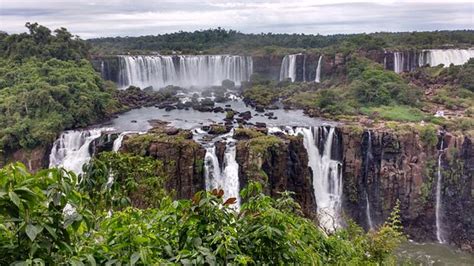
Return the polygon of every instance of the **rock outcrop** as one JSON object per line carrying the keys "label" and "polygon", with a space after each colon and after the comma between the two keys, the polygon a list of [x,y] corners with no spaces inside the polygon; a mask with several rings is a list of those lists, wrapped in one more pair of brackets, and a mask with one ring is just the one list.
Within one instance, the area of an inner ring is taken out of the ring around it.
{"label": "rock outcrop", "polygon": [[168,191],[173,191],[177,199],[190,198],[197,192],[205,188],[204,171],[204,163],[205,149],[199,144],[192,139],[192,133],[187,130],[183,130],[173,131],[166,127],[161,127],[150,130],[148,134],[125,136],[121,151],[146,156],[150,156],[163,162],[164,170],[168,178],[165,186]]}
{"label": "rock outcrop", "polygon": [[[364,227],[368,229],[367,197],[369,202],[371,220],[374,225],[380,225],[389,215],[398,200],[401,208],[401,218],[405,231],[410,238],[419,241],[436,241],[436,222],[435,215],[437,174],[438,170],[438,150],[436,146],[424,143],[416,132],[397,133],[377,130],[371,132],[371,142],[369,147],[368,132],[356,133],[349,128],[343,128],[344,152],[343,156],[344,209],[349,216]],[[444,137],[444,150],[441,167],[442,178],[441,217],[443,231],[449,242],[459,246],[466,245],[472,248],[474,241],[474,211],[472,189],[474,189],[472,178],[474,170],[474,162],[472,138],[464,136],[453,136],[447,133]]]}
{"label": "rock outcrop", "polygon": [[22,163],[26,166],[28,170],[32,172],[36,172],[42,169],[48,168],[49,164],[49,155],[51,148],[48,146],[40,146],[30,150],[24,149],[20,149],[11,153],[4,155],[0,152],[0,168],[9,163],[13,162],[17,162],[17,161]]}
{"label": "rock outcrop", "polygon": [[263,182],[265,193],[274,197],[278,197],[279,193],[287,190],[295,193],[294,197],[298,203],[302,206],[303,212],[309,217],[314,218],[316,213],[316,203],[313,191],[311,174],[308,167],[308,158],[306,150],[304,147],[302,137],[284,136],[267,136],[260,133],[256,133],[251,138],[239,140],[237,147],[237,161],[239,165],[239,176],[241,188],[245,186],[250,180]]}

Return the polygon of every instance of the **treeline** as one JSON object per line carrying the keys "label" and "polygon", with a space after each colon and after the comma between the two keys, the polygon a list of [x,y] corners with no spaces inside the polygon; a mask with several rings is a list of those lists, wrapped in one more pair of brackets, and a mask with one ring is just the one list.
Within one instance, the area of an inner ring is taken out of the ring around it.
{"label": "treeline", "polygon": [[338,34],[334,35],[280,34],[267,33],[255,34],[246,34],[231,30],[219,28],[192,32],[180,32],[168,34],[133,37],[114,37],[91,39],[87,42],[93,45],[93,54],[115,54],[159,52],[163,54],[178,51],[185,53],[233,52],[250,53],[256,50],[268,47],[311,49],[315,48],[338,47],[367,50],[380,49],[391,47],[412,47],[433,48],[449,46],[462,47],[471,46],[474,42],[474,31],[470,30],[423,32],[381,33],[365,34]]}
{"label": "treeline", "polygon": [[89,45],[78,37],[74,36],[62,27],[51,32],[49,28],[43,26],[36,23],[26,23],[26,28],[28,29],[28,33],[15,34],[9,35],[6,33],[0,33],[0,57],[12,59],[16,61],[21,61],[33,57],[45,59],[55,58],[61,60],[79,60],[84,58],[88,55]]}
{"label": "treeline", "polygon": [[88,60],[88,45],[63,28],[58,29],[53,32],[47,28],[36,23],[26,23],[29,33],[15,34],[10,35],[3,33],[0,37],[0,153],[8,153],[23,148],[31,149],[41,145],[46,146],[52,143],[59,133],[65,129],[86,126],[106,117],[111,113],[116,111],[119,106],[112,96],[113,91],[106,88],[105,84]]}

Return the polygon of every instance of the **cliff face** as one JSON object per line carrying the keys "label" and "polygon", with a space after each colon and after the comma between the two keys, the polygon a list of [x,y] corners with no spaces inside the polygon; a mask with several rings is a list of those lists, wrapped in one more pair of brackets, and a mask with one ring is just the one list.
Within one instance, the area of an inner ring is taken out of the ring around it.
{"label": "cliff face", "polygon": [[264,78],[272,80],[277,80],[279,79],[281,63],[283,58],[282,56],[274,56],[268,55],[270,56],[254,56],[252,57],[253,63],[253,69],[254,73],[261,75]]}
{"label": "cliff face", "polygon": [[[436,241],[436,189],[438,177],[438,148],[425,145],[416,133],[407,133],[399,134],[383,132],[371,132],[370,141],[368,131],[361,134],[353,133],[346,127],[343,134],[344,150],[343,158],[344,208],[346,213],[365,228],[369,227],[369,212],[373,225],[381,224],[389,215],[396,202],[400,200],[401,217],[406,233],[413,239],[420,241]],[[445,238],[451,243],[467,246],[469,250],[474,244],[474,224],[472,219],[474,215],[472,189],[474,189],[472,178],[474,166],[472,139],[464,136],[453,136],[449,134],[443,137],[445,151],[441,158],[441,172],[442,176],[441,197],[441,224]]]}
{"label": "cliff face", "polygon": [[5,155],[0,154],[0,168],[9,163],[13,162],[17,162],[17,161],[22,163],[26,166],[28,170],[32,172],[36,172],[49,166],[49,154],[52,147],[46,146],[40,146],[31,150],[23,149],[18,150],[12,153]]}
{"label": "cliff face", "polygon": [[278,197],[280,192],[287,190],[295,193],[294,198],[302,207],[304,213],[310,217],[315,217],[316,211],[316,203],[313,191],[312,178],[308,166],[308,156],[303,144],[303,137],[294,137],[284,136],[280,137],[272,136],[265,136],[247,140],[240,140],[237,146],[237,155],[236,159],[239,165],[239,176],[241,189],[250,181],[262,181],[265,185],[264,189],[265,193],[274,197]]}
{"label": "cliff face", "polygon": [[119,58],[116,56],[108,56],[104,57],[95,57],[91,59],[91,62],[95,70],[100,73],[103,79],[112,81],[117,83],[119,81],[120,69],[120,65]]}
{"label": "cliff face", "polygon": [[149,156],[163,162],[165,172],[168,177],[165,187],[169,191],[175,191],[175,195],[177,199],[190,198],[197,192],[205,189],[204,168],[204,163],[205,149],[200,145],[191,139],[188,131],[181,131],[176,135],[168,135],[163,132],[152,132],[147,134],[136,136],[137,135],[125,136],[123,144],[120,150],[123,152],[128,152],[145,156]]}

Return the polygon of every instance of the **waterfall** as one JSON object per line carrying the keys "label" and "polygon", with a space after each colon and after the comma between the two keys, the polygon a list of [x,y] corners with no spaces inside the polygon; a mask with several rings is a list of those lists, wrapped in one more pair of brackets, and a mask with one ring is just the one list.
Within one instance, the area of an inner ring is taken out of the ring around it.
{"label": "waterfall", "polygon": [[474,49],[448,49],[444,50],[440,49],[427,49],[429,50],[424,50],[420,53],[418,62],[419,66],[429,65],[433,67],[442,64],[446,67],[449,67],[451,64],[456,65],[461,65],[466,63],[469,59],[474,57]]}
{"label": "waterfall", "polygon": [[119,56],[120,65],[119,78],[119,86],[126,87],[132,85],[144,88],[150,86],[158,89],[171,85],[186,87],[194,87],[220,86],[223,80],[227,79],[235,82],[236,85],[240,85],[242,81],[248,81],[253,71],[253,64],[252,57],[248,56],[226,55],[182,55],[178,56]]}
{"label": "waterfall", "polygon": [[442,233],[441,222],[441,203],[442,205],[441,196],[442,178],[441,167],[442,167],[441,163],[443,152],[443,146],[444,144],[442,139],[438,157],[437,181],[436,194],[436,207],[435,211],[436,221],[436,233],[437,239],[439,243],[443,243],[446,241],[445,240]]}
{"label": "waterfall", "polygon": [[370,205],[367,191],[366,193],[366,213],[368,225],[370,230],[373,230],[374,227],[373,224],[371,217],[370,210]]}
{"label": "waterfall", "polygon": [[233,197],[237,199],[236,204],[232,205],[239,209],[240,207],[240,199],[239,194],[240,190],[239,177],[239,166],[236,160],[236,142],[234,139],[228,138],[226,142],[226,146],[224,156],[223,167],[219,166],[219,161],[217,157],[215,144],[211,143],[206,149],[205,160],[205,178],[206,190],[211,190],[216,188],[220,188],[224,190],[224,194],[228,199]]}
{"label": "waterfall", "polygon": [[99,129],[81,130],[72,130],[63,132],[57,140],[53,144],[49,159],[50,163],[49,167],[62,167],[77,174],[82,173],[82,166],[90,160],[91,156],[89,149],[91,142],[98,138],[105,129]]}
{"label": "waterfall", "polygon": [[[322,227],[329,231],[334,230],[340,226],[340,215],[342,191],[342,170],[341,172],[342,163],[331,158],[332,148],[335,132],[334,126],[328,129],[325,127],[311,128],[296,128],[293,132],[289,130],[289,134],[300,134],[304,137],[303,142],[308,154],[308,162],[313,174],[313,187],[316,200],[319,222]],[[319,142],[323,142],[323,152],[321,153],[318,147]]]}
{"label": "waterfall", "polygon": [[319,57],[318,64],[316,70],[315,82],[318,83],[320,83],[321,66],[322,55]]}
{"label": "waterfall", "polygon": [[[427,65],[433,67],[443,64],[445,68],[448,67],[452,64],[457,65],[461,65],[466,63],[469,59],[474,57],[474,49],[427,49],[417,52],[412,52],[408,51],[402,52],[393,52],[393,69],[396,73],[400,73],[404,71],[412,71],[418,67],[422,67]],[[384,64],[386,68],[386,58],[384,58]]]}
{"label": "waterfall", "polygon": [[366,185],[365,183],[366,209],[367,223],[369,227],[369,229],[374,229],[370,210],[370,205],[368,192],[367,187],[368,186],[367,181],[370,163],[373,157],[372,152],[372,142],[371,133],[369,130],[367,133],[367,141],[368,141],[367,145],[367,149],[365,161],[365,177]]}
{"label": "waterfall", "polygon": [[[120,133],[116,139],[114,140],[112,150],[114,152],[118,152],[122,145],[123,140],[126,134],[127,135],[133,133],[135,133],[131,131],[126,131],[121,133]],[[142,132],[135,132],[141,134],[140,133]]]}
{"label": "waterfall", "polygon": [[396,73],[400,73],[404,71],[404,56],[402,52],[394,52],[394,70]]}
{"label": "waterfall", "polygon": [[289,77],[293,83],[296,79],[296,63],[297,55],[299,54],[294,54],[290,55],[287,55],[283,58],[280,69],[280,76],[279,80],[282,81],[287,80]]}

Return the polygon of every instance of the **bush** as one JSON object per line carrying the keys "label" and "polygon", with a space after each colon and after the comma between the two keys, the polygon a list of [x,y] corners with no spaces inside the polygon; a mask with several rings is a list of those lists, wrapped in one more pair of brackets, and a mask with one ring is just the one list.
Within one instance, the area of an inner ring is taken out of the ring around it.
{"label": "bush", "polygon": [[389,104],[391,100],[390,94],[385,86],[377,86],[377,81],[374,79],[372,79],[367,82],[359,81],[353,82],[352,87],[355,94],[356,99],[361,103],[368,106],[377,106]]}

